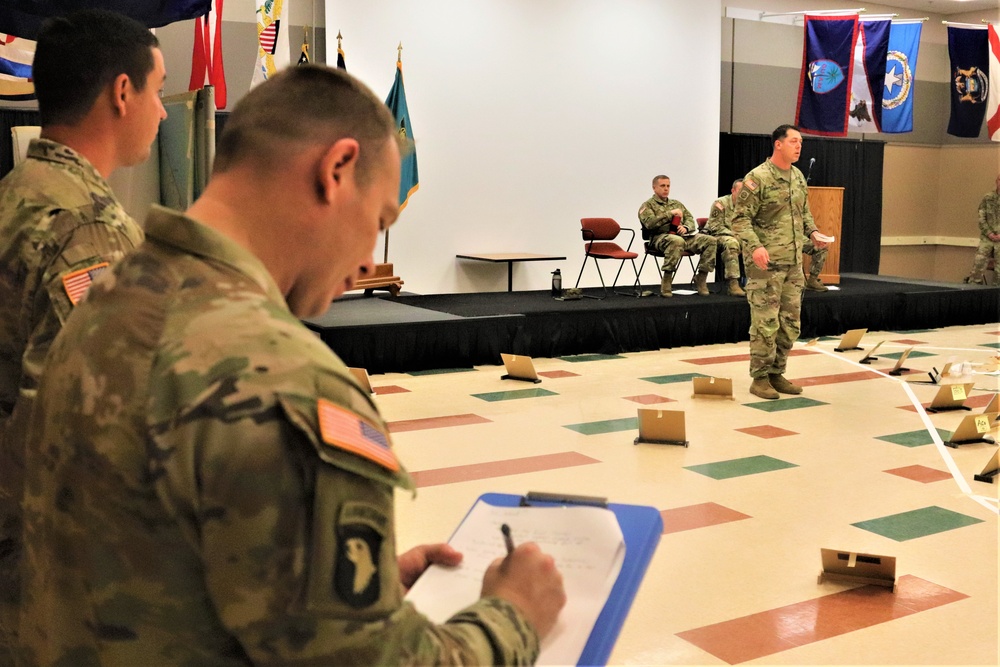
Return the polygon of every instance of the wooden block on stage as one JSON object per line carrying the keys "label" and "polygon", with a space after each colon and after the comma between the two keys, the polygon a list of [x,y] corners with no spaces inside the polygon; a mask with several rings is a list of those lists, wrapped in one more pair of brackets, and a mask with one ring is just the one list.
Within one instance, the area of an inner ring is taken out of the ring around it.
{"label": "wooden block on stage", "polygon": [[822,570],[818,579],[819,584],[826,580],[865,584],[872,584],[886,587],[895,591],[896,577],[896,557],[858,553],[828,549],[821,549]]}
{"label": "wooden block on stage", "polygon": [[714,397],[727,398],[731,400],[735,400],[733,393],[732,378],[700,377],[692,377],[693,390],[692,398],[709,397]]}
{"label": "wooden block on stage", "polygon": [[370,294],[374,289],[386,289],[393,296],[398,296],[404,282],[400,277],[393,274],[393,264],[389,263],[375,264],[375,270],[372,276],[360,279],[354,285],[353,290],[365,290],[366,294]]}

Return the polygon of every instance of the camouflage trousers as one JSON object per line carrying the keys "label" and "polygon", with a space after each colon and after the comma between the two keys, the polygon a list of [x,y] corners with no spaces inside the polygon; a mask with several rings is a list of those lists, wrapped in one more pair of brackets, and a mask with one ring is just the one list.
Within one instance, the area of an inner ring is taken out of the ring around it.
{"label": "camouflage trousers", "polygon": [[729,279],[740,279],[740,274],[739,261],[741,250],[741,245],[738,238],[726,235],[724,236],[716,236],[717,250],[721,255],[724,268],[724,278]]}
{"label": "camouflage trousers", "polygon": [[812,244],[811,240],[807,239],[803,246],[803,254],[811,255],[811,260],[809,272],[809,276],[813,278],[818,278],[825,264],[828,253],[828,248],[818,249]]}
{"label": "camouflage trousers", "polygon": [[[964,282],[970,283],[985,284],[984,272],[990,259],[994,259],[996,264],[1000,265],[1000,242],[996,242],[992,241],[987,238],[982,238],[978,247],[971,272]],[[993,285],[1000,285],[1000,266],[994,266],[994,270]]]}
{"label": "camouflage trousers", "polygon": [[652,239],[651,245],[663,254],[664,258],[662,268],[665,273],[673,273],[678,266],[681,258],[682,252],[686,251],[700,255],[698,266],[698,273],[706,273],[714,271],[716,260],[716,238],[705,234],[697,234],[687,237],[668,234],[659,234]]}
{"label": "camouflage trousers", "polygon": [[767,277],[751,278],[745,286],[751,315],[750,336],[750,375],[754,378],[765,377],[769,374],[783,374],[786,369],[788,354],[800,333],[801,294],[804,287],[804,278],[801,264],[789,267],[782,267],[767,271]]}

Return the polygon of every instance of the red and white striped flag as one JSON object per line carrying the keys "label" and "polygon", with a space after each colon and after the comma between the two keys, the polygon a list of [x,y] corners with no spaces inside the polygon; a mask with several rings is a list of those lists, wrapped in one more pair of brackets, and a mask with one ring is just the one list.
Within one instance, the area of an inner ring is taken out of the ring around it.
{"label": "red and white striped flag", "polygon": [[290,64],[290,55],[287,28],[289,24],[287,19],[289,0],[258,0],[257,12],[258,54],[250,88],[266,80]]}
{"label": "red and white striped flag", "polygon": [[995,26],[991,24],[988,28],[989,79],[989,87],[986,116],[988,136],[994,141],[1000,141],[1000,36]]}
{"label": "red and white striped flag", "polygon": [[109,262],[103,262],[98,264],[73,272],[63,276],[62,281],[67,295],[74,306],[81,301],[94,280],[109,267]]}
{"label": "red and white striped flag", "polygon": [[213,85],[216,109],[223,110],[227,103],[227,90],[222,53],[222,14],[225,0],[214,0],[211,11],[203,17],[195,19],[194,40],[191,77],[189,81],[189,91],[199,90],[206,85]]}

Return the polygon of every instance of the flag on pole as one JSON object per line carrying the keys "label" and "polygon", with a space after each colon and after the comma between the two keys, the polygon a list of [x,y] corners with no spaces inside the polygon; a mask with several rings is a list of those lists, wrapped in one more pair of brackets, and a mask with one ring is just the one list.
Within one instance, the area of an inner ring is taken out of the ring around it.
{"label": "flag on pole", "polygon": [[308,36],[309,28],[304,28],[303,41],[300,50],[300,55],[296,65],[304,65],[310,63]]}
{"label": "flag on pole", "polygon": [[31,78],[31,68],[35,50],[35,42],[10,35],[0,33],[0,100],[17,101],[34,99],[34,88]]}
{"label": "flag on pole", "polygon": [[409,198],[419,187],[419,182],[413,129],[408,111],[403,81],[401,58],[397,58],[394,82],[385,103],[395,118],[397,133],[405,143],[404,154],[402,158],[399,198],[399,207],[401,212],[406,206]]}
{"label": "flag on pole", "polygon": [[844,16],[805,15],[805,36],[796,119],[796,123],[804,133],[829,136],[846,136],[851,82],[853,78],[854,51],[858,36],[858,16],[853,14]]}
{"label": "flag on pole", "polygon": [[337,51],[337,62],[336,64],[337,68],[342,69],[346,71],[346,63],[345,56],[344,52],[342,48],[342,37],[340,32],[338,30],[337,40],[338,44]]}
{"label": "flag on pole", "polygon": [[891,20],[859,20],[858,39],[854,50],[853,71],[850,96],[849,130],[857,132],[880,132],[882,124],[882,104]]}
{"label": "flag on pole", "polygon": [[913,105],[918,57],[918,48],[922,31],[922,23],[893,23],[890,30],[882,106],[882,133],[906,133],[913,131]]}
{"label": "flag on pole", "polygon": [[220,110],[226,108],[227,98],[227,91],[222,52],[222,16],[224,0],[214,0],[214,5],[209,13],[195,20],[191,76],[189,82],[189,91],[199,90],[206,85],[212,85],[214,89],[215,107]]}
{"label": "flag on pole", "polygon": [[972,138],[978,137],[986,111],[989,86],[988,30],[976,28],[962,28],[948,26],[948,42],[952,77],[950,94],[951,100],[951,114],[947,132],[954,136]]}
{"label": "flag on pole", "polygon": [[210,9],[212,0],[0,0],[0,32],[13,34],[34,40],[44,19],[53,16],[63,16],[82,9],[105,9],[127,16],[150,28],[161,27],[175,22],[194,19],[205,15]]}
{"label": "flag on pole", "polygon": [[987,101],[987,110],[986,114],[988,135],[994,141],[1000,141],[1000,37],[994,25],[989,25],[988,30],[989,56],[989,93]]}
{"label": "flag on pole", "polygon": [[251,88],[266,80],[290,64],[290,55],[287,31],[288,24],[287,17],[289,0],[258,0],[258,6],[256,11],[258,40],[258,51],[257,60],[251,83]]}

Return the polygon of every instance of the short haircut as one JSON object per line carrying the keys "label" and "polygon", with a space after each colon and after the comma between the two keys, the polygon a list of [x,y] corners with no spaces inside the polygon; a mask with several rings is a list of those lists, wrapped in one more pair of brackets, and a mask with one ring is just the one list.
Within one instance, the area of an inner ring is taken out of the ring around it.
{"label": "short haircut", "polygon": [[733,181],[733,182],[731,186],[731,189],[736,187],[736,186],[744,181],[744,179],[742,178],[738,178]]}
{"label": "short haircut", "polygon": [[652,184],[655,188],[656,183],[660,180],[665,179],[670,180],[669,176],[663,175],[656,175],[652,180]]}
{"label": "short haircut", "polygon": [[798,127],[791,124],[784,124],[777,127],[771,134],[772,146],[777,141],[785,138],[789,130],[800,131]]}
{"label": "short haircut", "polygon": [[356,175],[360,183],[367,184],[371,175],[372,164],[381,154],[390,138],[396,136],[394,119],[385,104],[357,79],[343,71],[320,65],[304,65],[286,69],[254,88],[240,100],[227,120],[217,144],[213,171],[219,173],[241,166],[264,171],[296,151],[318,144],[330,145],[343,138],[353,138],[360,143]]}
{"label": "short haircut", "polygon": [[67,16],[47,19],[39,32],[32,69],[32,74],[42,125],[74,125],[83,119],[92,108],[100,93],[121,74],[127,75],[133,87],[139,92],[145,88],[147,78],[154,66],[152,49],[160,46],[157,38],[141,23],[112,11],[88,9]]}

